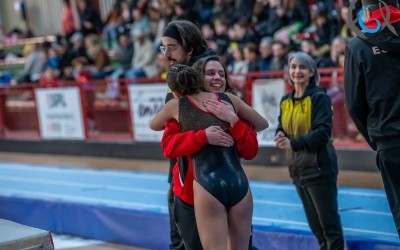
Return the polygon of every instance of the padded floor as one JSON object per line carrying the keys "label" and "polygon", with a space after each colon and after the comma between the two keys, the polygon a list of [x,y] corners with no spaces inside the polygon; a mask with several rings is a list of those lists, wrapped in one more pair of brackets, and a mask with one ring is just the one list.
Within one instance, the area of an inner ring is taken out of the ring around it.
{"label": "padded floor", "polygon": [[[117,170],[82,169],[32,164],[10,163],[0,163],[0,217],[59,233],[68,233],[101,240],[139,246],[152,249],[168,249],[168,216],[166,195],[167,185],[167,175],[163,174]],[[302,206],[293,185],[285,183],[253,181],[250,182],[254,200],[254,244],[261,249],[318,249],[316,242],[309,230]],[[400,244],[386,198],[384,191],[380,189],[374,189],[339,187],[339,205],[345,236],[349,249],[400,249]]]}

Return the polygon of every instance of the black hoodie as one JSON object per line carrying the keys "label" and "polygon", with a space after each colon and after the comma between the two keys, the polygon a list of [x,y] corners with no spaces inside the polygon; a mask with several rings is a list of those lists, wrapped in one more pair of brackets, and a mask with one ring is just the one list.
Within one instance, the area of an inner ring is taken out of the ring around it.
{"label": "black hoodie", "polygon": [[[387,28],[376,33],[365,40],[356,37],[348,44],[345,57],[344,79],[345,95],[347,107],[350,115],[359,131],[365,138],[373,150],[381,150],[400,146],[400,37]],[[391,23],[399,35],[400,33],[400,20],[397,19],[395,22]],[[400,16],[397,9],[393,14],[391,8],[391,18]]]}

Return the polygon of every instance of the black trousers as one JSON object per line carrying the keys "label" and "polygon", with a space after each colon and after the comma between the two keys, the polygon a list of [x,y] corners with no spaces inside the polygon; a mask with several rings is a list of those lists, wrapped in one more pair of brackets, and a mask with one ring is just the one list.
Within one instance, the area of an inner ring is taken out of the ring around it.
{"label": "black trousers", "polygon": [[183,240],[186,250],[203,250],[199,235],[196,222],[195,215],[195,211],[193,206],[186,203],[179,198],[175,197],[174,209],[173,210],[175,221],[180,234]]}
{"label": "black trousers", "polygon": [[170,188],[168,192],[168,205],[170,224],[170,249],[173,250],[185,250],[185,247],[183,241],[176,224],[174,214],[174,209],[175,197],[173,192],[172,191],[172,186],[170,186]]}
{"label": "black trousers", "polygon": [[383,181],[386,194],[388,201],[394,220],[398,235],[400,236],[400,147],[397,147],[379,151],[377,154],[377,162]]}
{"label": "black trousers", "polygon": [[332,182],[330,183],[323,183],[304,187],[296,186],[297,191],[302,201],[308,222],[311,230],[318,240],[321,250],[344,250],[344,241],[337,200],[337,188],[336,183]]}

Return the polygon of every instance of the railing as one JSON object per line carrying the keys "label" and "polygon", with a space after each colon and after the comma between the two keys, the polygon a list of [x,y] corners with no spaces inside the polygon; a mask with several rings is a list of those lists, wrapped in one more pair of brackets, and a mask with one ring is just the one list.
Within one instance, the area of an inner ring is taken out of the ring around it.
{"label": "railing", "polygon": [[[76,86],[80,89],[85,135],[85,140],[130,141],[134,141],[130,102],[128,94],[128,84],[121,80],[119,98],[113,99],[101,98],[101,94],[105,92],[107,84],[107,80],[91,81],[90,84],[79,84],[76,82],[62,82],[59,87],[72,86]],[[38,116],[37,101],[35,95],[35,91],[39,86],[36,84],[20,84],[16,86],[4,86],[0,88],[0,138],[29,139],[41,139]],[[331,68],[329,69],[320,69],[321,77],[321,86],[325,88],[332,101],[334,113],[333,124],[333,135],[335,139],[336,146],[353,147],[367,147],[367,145],[358,133],[347,113],[344,102],[342,83],[343,79],[343,69]],[[269,72],[254,72],[244,75],[238,75],[232,76],[232,83],[238,90],[240,97],[250,105],[252,102],[252,87],[255,80],[264,79],[285,79],[286,92],[291,89],[291,84],[287,83],[287,78],[283,71],[271,71]],[[141,84],[162,83],[166,81],[155,77],[154,79],[140,79],[136,80]]]}

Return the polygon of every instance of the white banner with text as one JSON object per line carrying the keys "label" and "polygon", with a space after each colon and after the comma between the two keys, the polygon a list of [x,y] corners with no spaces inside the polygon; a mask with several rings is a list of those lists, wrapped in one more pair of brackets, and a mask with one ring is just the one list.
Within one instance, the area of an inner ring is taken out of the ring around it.
{"label": "white banner with text", "polygon": [[54,140],[58,139],[63,140],[84,140],[85,136],[83,119],[81,101],[80,92],[78,87],[65,87],[63,88],[36,88],[35,93],[40,132],[42,139],[50,139]]}
{"label": "white banner with text", "polygon": [[252,89],[252,107],[264,117],[269,123],[269,127],[261,132],[257,133],[258,140],[259,146],[275,146],[274,138],[276,129],[278,125],[278,120],[280,109],[279,105],[281,99],[285,93],[285,83],[283,79],[259,79],[253,82]]}
{"label": "white banner with text", "polygon": [[155,131],[151,130],[149,126],[151,120],[163,107],[165,102],[165,98],[169,87],[165,84],[159,83],[161,84],[134,84],[129,86],[129,95],[131,108],[132,126],[133,126],[134,138],[135,141],[146,142],[160,142],[164,131]]}

